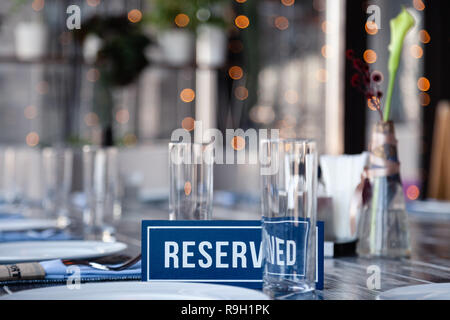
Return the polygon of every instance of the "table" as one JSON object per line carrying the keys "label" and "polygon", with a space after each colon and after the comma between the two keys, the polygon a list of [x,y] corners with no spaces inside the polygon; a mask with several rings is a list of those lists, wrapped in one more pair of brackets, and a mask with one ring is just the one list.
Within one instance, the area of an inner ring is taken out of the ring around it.
{"label": "table", "polygon": [[[410,214],[409,219],[411,234],[412,255],[410,259],[393,260],[389,259],[362,259],[357,257],[331,258],[325,259],[324,290],[316,292],[316,299],[375,299],[380,292],[402,286],[444,282],[450,282],[450,213],[441,215],[429,214]],[[167,211],[161,208],[139,206],[125,211],[123,218],[118,227],[117,240],[129,244],[125,254],[132,256],[140,254],[140,224],[142,219],[167,219]],[[221,208],[214,208],[215,216],[220,219],[225,217],[244,220],[259,219],[259,214],[256,208],[246,210],[242,209],[233,210]],[[379,267],[381,289],[369,289],[367,285],[368,274],[367,268],[374,265]],[[37,287],[32,285],[15,285],[0,289],[0,296],[8,291],[12,292]]]}

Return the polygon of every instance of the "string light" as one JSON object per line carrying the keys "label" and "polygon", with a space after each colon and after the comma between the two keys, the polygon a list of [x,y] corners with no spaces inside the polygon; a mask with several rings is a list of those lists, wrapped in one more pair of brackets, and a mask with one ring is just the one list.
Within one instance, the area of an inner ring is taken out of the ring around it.
{"label": "string light", "polygon": [[233,66],[229,68],[228,73],[230,77],[234,80],[238,80],[242,78],[243,76],[243,71],[241,67],[237,66]]}
{"label": "string light", "polygon": [[189,88],[186,88],[182,90],[180,94],[180,98],[183,102],[188,103],[192,102],[195,98],[195,94],[194,90],[193,90]]}
{"label": "string light", "polygon": [[190,21],[189,17],[185,14],[183,13],[181,13],[176,16],[174,21],[177,26],[182,28],[187,26],[188,25]]}
{"label": "string light", "polygon": [[95,82],[99,79],[100,75],[100,74],[99,70],[95,68],[92,68],[87,71],[86,76],[87,80],[91,82]]}
{"label": "string light", "polygon": [[427,91],[429,90],[431,86],[430,82],[427,78],[423,77],[422,77],[418,79],[417,85],[419,90],[423,91]]}
{"label": "string light", "polygon": [[121,124],[126,124],[129,120],[130,117],[129,112],[127,109],[121,109],[116,112],[116,121]]}
{"label": "string light", "polygon": [[181,125],[183,129],[188,130],[186,131],[191,131],[193,130],[195,126],[195,122],[194,118],[190,117],[185,117],[182,121]]}
{"label": "string light", "polygon": [[376,52],[370,49],[369,49],[364,52],[363,57],[366,62],[370,64],[372,64],[376,62],[377,58]]}
{"label": "string light", "polygon": [[26,142],[28,146],[33,147],[37,145],[38,145],[39,141],[39,135],[35,132],[31,132],[27,134],[26,138]]}
{"label": "string light", "polygon": [[422,0],[413,0],[413,5],[415,9],[419,11],[423,11],[425,9],[425,5]]}
{"label": "string light", "polygon": [[242,86],[238,86],[235,90],[235,96],[237,99],[242,101],[247,99],[248,97],[248,89]]}
{"label": "string light", "polygon": [[274,23],[275,27],[280,30],[286,30],[289,26],[289,22],[287,18],[283,16],[279,16],[275,18]]}
{"label": "string light", "polygon": [[231,145],[234,150],[239,151],[243,150],[245,147],[245,140],[243,137],[239,136],[234,136],[231,141]]}
{"label": "string light", "polygon": [[139,22],[142,18],[142,12],[140,10],[136,9],[132,9],[128,14],[128,20],[133,23],[135,23]]}
{"label": "string light", "polygon": [[24,109],[24,115],[27,119],[31,120],[35,118],[37,115],[37,110],[36,106],[32,105],[28,106]]}
{"label": "string light", "polygon": [[86,126],[91,127],[98,125],[99,121],[97,114],[90,112],[91,113],[87,113],[84,118],[84,123],[85,121]]}
{"label": "string light", "polygon": [[34,11],[39,11],[43,9],[45,4],[45,0],[34,0],[32,4],[32,7]]}
{"label": "string light", "polygon": [[247,28],[249,26],[250,22],[247,16],[243,15],[240,15],[235,18],[235,24],[238,28],[243,29]]}
{"label": "string light", "polygon": [[427,44],[431,41],[431,38],[429,34],[426,30],[421,30],[419,33],[419,38],[422,43]]}
{"label": "string light", "polygon": [[422,58],[423,54],[423,50],[420,46],[416,45],[412,45],[410,48],[410,53],[414,58],[418,59]]}

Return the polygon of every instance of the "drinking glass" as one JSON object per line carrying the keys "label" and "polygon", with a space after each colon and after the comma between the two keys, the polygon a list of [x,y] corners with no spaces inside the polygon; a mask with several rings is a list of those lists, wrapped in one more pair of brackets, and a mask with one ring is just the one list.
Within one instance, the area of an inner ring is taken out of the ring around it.
{"label": "drinking glass", "polygon": [[72,185],[73,159],[73,151],[69,148],[59,147],[49,148],[43,148],[41,156],[43,180],[44,189],[43,206],[47,216],[56,219],[63,224],[69,221],[69,198]]}
{"label": "drinking glass", "polygon": [[83,213],[84,230],[87,238],[99,239],[105,241],[113,241],[115,233],[115,222],[119,220],[122,212],[121,199],[121,187],[119,177],[118,150],[113,147],[103,148],[92,146],[83,146],[83,192],[86,200],[86,204]]}
{"label": "drinking glass", "polygon": [[285,140],[262,140],[260,144],[260,154],[262,185],[262,231],[264,259],[263,276],[263,286],[266,293],[275,298],[286,295],[313,292],[315,288],[316,264],[316,225],[317,197],[316,193],[317,185],[317,158],[316,143],[310,140],[289,139]]}
{"label": "drinking glass", "polygon": [[31,156],[30,148],[19,147],[15,146],[0,146],[0,201],[12,207],[19,207],[26,202],[25,196],[27,191],[30,166],[30,154]]}
{"label": "drinking glass", "polygon": [[176,142],[174,143],[169,143],[169,164],[170,186],[169,206],[171,220],[210,220],[212,215],[213,179],[213,143],[192,143]]}

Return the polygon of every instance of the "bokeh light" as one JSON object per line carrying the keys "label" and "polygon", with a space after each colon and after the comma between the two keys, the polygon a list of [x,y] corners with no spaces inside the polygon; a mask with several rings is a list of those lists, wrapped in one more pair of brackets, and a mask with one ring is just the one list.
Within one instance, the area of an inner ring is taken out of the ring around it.
{"label": "bokeh light", "polygon": [[99,122],[99,119],[96,113],[92,112],[88,112],[84,117],[84,121],[86,125],[86,126],[90,127],[97,126]]}
{"label": "bokeh light", "polygon": [[292,6],[295,2],[295,0],[281,0],[281,3],[285,6]]}
{"label": "bokeh light", "polygon": [[133,9],[128,12],[128,20],[133,23],[137,23],[137,22],[141,21],[142,17],[142,12],[139,10],[137,9]]}
{"label": "bokeh light", "polygon": [[95,68],[92,68],[87,71],[86,76],[87,80],[91,82],[95,82],[100,78],[100,74],[99,70]]}
{"label": "bokeh light", "polygon": [[192,102],[195,98],[195,94],[194,90],[193,90],[189,88],[186,88],[182,90],[180,94],[180,98],[183,102],[188,103]]}
{"label": "bokeh light", "polygon": [[101,0],[86,0],[87,4],[92,7],[96,7],[97,6],[100,4]]}
{"label": "bokeh light", "polygon": [[421,0],[413,0],[413,5],[415,9],[419,11],[423,11],[425,9],[425,5],[423,1]]}
{"label": "bokeh light", "polygon": [[239,136],[234,136],[231,141],[231,145],[234,150],[239,151],[244,149],[245,147],[245,140],[243,137]]}
{"label": "bokeh light", "polygon": [[182,120],[181,124],[182,128],[188,131],[192,131],[193,130],[195,126],[195,122],[194,118],[190,117],[186,117]]}
{"label": "bokeh light", "polygon": [[174,21],[177,26],[181,28],[185,27],[189,24],[190,20],[188,16],[182,12],[175,17]]}
{"label": "bokeh light", "polygon": [[431,38],[429,34],[426,30],[421,30],[419,33],[419,38],[422,43],[426,44],[430,42],[431,40]]}
{"label": "bokeh light", "polygon": [[116,112],[116,121],[121,124],[125,124],[129,121],[130,117],[129,112],[127,109],[121,109]]}
{"label": "bokeh light", "polygon": [[190,182],[188,180],[186,183],[185,181],[184,189],[185,195],[188,196],[190,195],[192,190],[192,186]]}
{"label": "bokeh light", "polygon": [[275,113],[272,107],[270,106],[255,106],[250,110],[249,115],[250,119],[254,122],[257,123],[268,124],[273,122],[275,118]]}
{"label": "bokeh light", "polygon": [[365,25],[365,29],[367,34],[372,35],[376,35],[378,32],[378,27],[376,23],[372,21],[367,21]]}
{"label": "bokeh light", "polygon": [[250,22],[247,16],[243,15],[240,15],[235,18],[235,24],[238,28],[243,29],[247,28],[249,26]]}
{"label": "bokeh light", "polygon": [[274,23],[275,27],[280,30],[286,30],[289,26],[289,22],[287,18],[283,16],[279,16],[275,18]]}
{"label": "bokeh light", "polygon": [[332,25],[331,23],[327,21],[323,21],[321,25],[321,28],[322,32],[326,33],[327,34],[331,33],[332,29]]}
{"label": "bokeh light", "polygon": [[26,144],[31,147],[38,145],[39,141],[39,135],[35,132],[31,132],[27,134],[26,139]]}
{"label": "bokeh light", "polygon": [[328,81],[328,74],[327,70],[323,69],[320,69],[316,71],[316,80],[322,83],[324,83]]}
{"label": "bokeh light", "polygon": [[247,99],[248,97],[248,89],[246,87],[242,86],[238,86],[235,90],[235,96],[237,99],[242,101]]}
{"label": "bokeh light", "polygon": [[410,48],[410,53],[414,58],[419,59],[423,57],[423,49],[418,45],[412,45]]}
{"label": "bokeh light", "polygon": [[407,198],[410,200],[416,200],[418,199],[420,195],[420,191],[418,187],[415,185],[411,185],[407,188],[406,192]]}
{"label": "bokeh light", "polygon": [[324,58],[328,58],[332,57],[332,52],[333,54],[332,47],[329,45],[323,45],[321,49],[321,53]]}
{"label": "bokeh light", "polygon": [[36,118],[37,114],[37,107],[33,105],[28,105],[24,110],[24,116],[28,119],[30,120]]}
{"label": "bokeh light", "polygon": [[228,73],[231,79],[232,78],[234,80],[238,80],[242,78],[243,76],[243,71],[241,67],[237,66],[233,66],[229,68]]}
{"label": "bokeh light", "polygon": [[294,104],[298,102],[299,100],[299,96],[297,92],[298,91],[292,90],[287,90],[284,94],[284,98],[286,102],[290,104]]}
{"label": "bokeh light", "polygon": [[35,11],[39,11],[43,9],[45,4],[45,0],[34,0],[32,3],[32,9]]}
{"label": "bokeh light", "polygon": [[364,52],[363,57],[365,62],[371,64],[375,63],[377,59],[377,55],[375,51],[370,49],[369,49]]}
{"label": "bokeh light", "polygon": [[417,83],[417,85],[419,90],[424,91],[428,91],[430,89],[431,85],[429,80],[425,77],[420,77]]}
{"label": "bokeh light", "polygon": [[427,106],[431,103],[431,99],[428,93],[424,92],[420,92],[419,95],[419,99],[422,106]]}

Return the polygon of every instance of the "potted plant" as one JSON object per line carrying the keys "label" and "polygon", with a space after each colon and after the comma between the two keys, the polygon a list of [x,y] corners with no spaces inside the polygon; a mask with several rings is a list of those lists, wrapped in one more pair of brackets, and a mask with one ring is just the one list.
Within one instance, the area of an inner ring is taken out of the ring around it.
{"label": "potted plant", "polygon": [[226,45],[227,41],[226,32],[229,22],[226,18],[225,14],[227,10],[226,6],[229,2],[222,0],[199,0],[195,3],[197,4],[195,18],[195,22],[197,35],[196,46],[196,61],[199,66],[216,68],[224,65],[226,58]]}
{"label": "potted plant", "polygon": [[[45,24],[43,15],[39,11],[43,9],[41,8],[33,8],[36,12],[32,12],[30,18],[19,21],[14,31],[15,45],[15,53],[17,58],[21,60],[32,60],[41,58],[45,56],[47,47],[47,28]],[[16,0],[11,8],[11,12],[15,12],[21,9],[27,2],[26,0]]]}
{"label": "potted plant", "polygon": [[[109,146],[114,144],[113,125],[113,113],[115,104],[114,93],[117,88],[122,88],[133,83],[148,64],[149,63],[145,55],[145,49],[150,43],[150,39],[142,32],[141,27],[138,23],[131,23],[126,16],[94,16],[83,24],[83,28],[77,31],[77,39],[83,44],[94,36],[96,44],[94,47],[98,48],[98,52],[95,54],[92,47],[90,50],[83,50],[85,56],[90,57],[91,61],[98,72],[98,78],[94,83],[93,111],[97,114],[102,133],[101,144],[105,146]],[[94,55],[95,59],[91,59]]]}
{"label": "potted plant", "polygon": [[149,2],[151,6],[149,14],[145,15],[144,20],[156,29],[157,35],[157,41],[162,51],[162,55],[166,63],[176,66],[181,66],[189,64],[193,62],[195,46],[194,22],[195,10],[195,5],[194,1],[175,0],[153,0]]}
{"label": "potted plant", "polygon": [[369,108],[377,112],[380,116],[380,120],[374,125],[369,146],[370,156],[369,165],[364,174],[362,183],[357,190],[363,190],[361,195],[363,205],[358,228],[357,254],[364,257],[385,257],[396,258],[409,256],[410,250],[408,224],[403,191],[400,175],[400,164],[397,152],[397,141],[395,135],[394,124],[390,118],[391,103],[404,40],[407,33],[414,25],[415,21],[411,14],[404,7],[401,12],[396,18],[392,19],[390,24],[391,32],[391,41],[389,47],[390,55],[388,68],[389,72],[389,80],[386,100],[382,103],[382,93],[379,89],[379,85],[382,79],[381,73],[371,72],[367,64],[355,57],[352,51],[347,51],[347,56],[352,63],[357,72],[352,76],[352,85],[363,91],[366,96]]}

